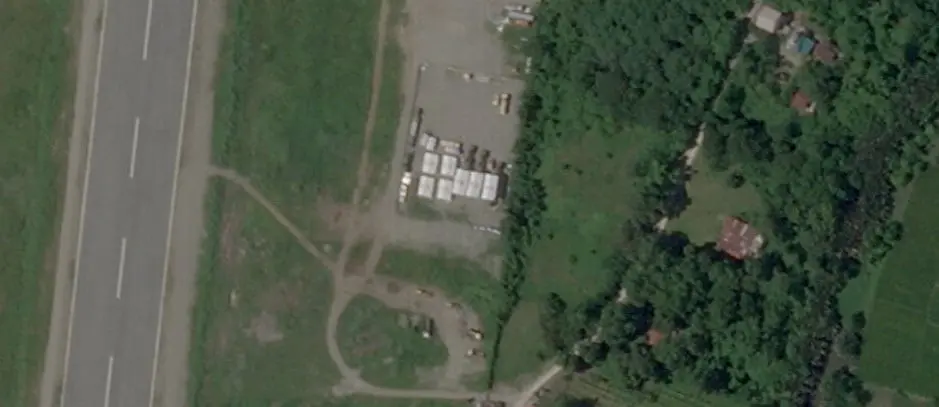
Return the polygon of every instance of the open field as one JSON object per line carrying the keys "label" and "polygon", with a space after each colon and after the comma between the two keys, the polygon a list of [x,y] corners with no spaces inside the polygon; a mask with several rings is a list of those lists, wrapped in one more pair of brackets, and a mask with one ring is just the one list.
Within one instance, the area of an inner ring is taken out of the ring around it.
{"label": "open field", "polygon": [[[387,247],[376,270],[379,275],[392,276],[418,285],[438,287],[449,297],[467,305],[482,318],[484,330],[491,332],[495,327],[494,313],[500,299],[497,298],[500,292],[498,282],[478,264],[471,260],[450,256],[445,253],[427,254],[397,247]],[[489,348],[490,344],[487,340],[485,348]]]}
{"label": "open field", "polygon": [[[363,144],[376,42],[376,31],[380,2],[372,0],[334,1],[289,1],[272,8],[266,1],[240,0],[229,3],[228,34],[219,63],[221,67],[217,81],[217,100],[214,151],[216,162],[246,176],[305,231],[321,235],[335,230],[346,214],[343,205],[351,200]],[[375,130],[380,139],[394,133],[400,98],[396,91],[381,98]],[[399,87],[400,64],[392,63],[382,82],[393,91]],[[389,149],[389,142],[373,143],[372,148]],[[400,51],[390,50],[386,58],[400,58]]]}
{"label": "open field", "polygon": [[939,276],[935,265],[939,262],[939,236],[935,232],[939,227],[939,221],[936,217],[935,203],[939,201],[939,169],[934,167],[923,174],[914,184],[914,191],[905,212],[903,239],[891,253],[884,265],[865,333],[866,339],[861,364],[862,377],[872,382],[926,396],[939,397],[939,390],[935,378],[939,376]]}
{"label": "open field", "polygon": [[224,405],[267,405],[281,403],[307,405],[323,405],[330,402],[330,388],[339,381],[339,375],[325,349],[325,324],[332,286],[329,273],[280,225],[261,207],[236,186],[217,180],[210,187],[210,195],[207,203],[208,237],[205,242],[196,308],[191,356],[190,406]]}
{"label": "open field", "polygon": [[416,314],[390,309],[379,301],[367,296],[358,296],[351,301],[343,312],[338,329],[338,341],[344,358],[351,367],[360,370],[362,378],[375,385],[397,388],[415,388],[420,382],[420,376],[433,374],[432,368],[439,367],[447,363],[447,349],[436,335],[427,339],[421,338],[420,323],[409,321],[409,318],[421,318]]}
{"label": "open field", "polygon": [[597,401],[597,407],[618,407],[622,406],[637,407],[743,407],[749,404],[722,397],[704,394],[692,387],[679,384],[672,384],[668,386],[657,386],[651,389],[648,394],[619,389],[616,385],[604,382],[600,375],[592,373],[574,375],[566,385],[564,390],[569,396]]}
{"label": "open field", "polygon": [[0,316],[0,395],[0,406],[28,406],[37,404],[37,382],[41,369],[48,331],[51,298],[54,288],[53,249],[60,204],[59,179],[63,174],[70,118],[67,104],[73,92],[68,70],[70,42],[68,27],[72,2],[61,0],[44,1],[13,0],[0,3],[0,31],[5,40],[0,48],[0,135],[0,215]]}
{"label": "open field", "polygon": [[556,292],[573,305],[599,290],[604,281],[600,273],[620,239],[620,226],[633,215],[631,206],[639,200],[634,184],[635,165],[652,141],[661,136],[653,131],[637,128],[609,138],[587,133],[578,138],[551,139],[545,147],[540,176],[547,190],[547,209],[543,216],[541,232],[534,241],[529,256],[531,262],[528,280],[522,292],[522,302],[506,328],[506,334],[500,348],[500,359],[496,367],[497,381],[511,381],[525,373],[532,373],[542,365],[537,353],[542,350],[539,326],[537,320],[538,304],[549,292]]}
{"label": "open field", "polygon": [[763,212],[761,199],[757,192],[751,185],[746,183],[738,188],[733,188],[727,183],[732,171],[717,172],[708,164],[707,157],[702,156],[708,152],[702,148],[699,155],[693,164],[693,175],[686,188],[692,204],[677,218],[669,221],[668,229],[685,233],[693,243],[700,244],[716,241],[720,233],[722,220],[726,216],[736,216],[749,222],[758,224]]}

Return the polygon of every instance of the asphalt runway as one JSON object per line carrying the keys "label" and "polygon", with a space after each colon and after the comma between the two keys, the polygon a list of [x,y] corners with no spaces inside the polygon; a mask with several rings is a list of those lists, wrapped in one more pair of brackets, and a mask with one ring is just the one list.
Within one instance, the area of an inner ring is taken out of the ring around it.
{"label": "asphalt runway", "polygon": [[197,0],[110,0],[104,2],[104,10],[100,18],[100,33],[85,173],[65,360],[65,373],[60,407],[152,407],[158,356],[170,231],[178,172],[182,126],[188,89],[192,42]]}

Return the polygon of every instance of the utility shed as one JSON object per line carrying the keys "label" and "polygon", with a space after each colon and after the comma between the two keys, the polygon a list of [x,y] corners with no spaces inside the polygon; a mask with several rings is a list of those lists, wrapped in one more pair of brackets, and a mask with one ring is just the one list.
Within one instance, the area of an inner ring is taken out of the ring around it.
{"label": "utility shed", "polygon": [[482,191],[484,176],[482,172],[475,171],[471,171],[469,174],[469,180],[468,185],[466,191],[466,196],[472,198],[479,198]]}
{"label": "utility shed", "polygon": [[446,179],[439,179],[437,183],[436,195],[436,199],[448,202],[452,200],[452,193],[454,184],[452,180]]}
{"label": "utility shed", "polygon": [[770,6],[758,2],[751,11],[750,17],[754,25],[761,30],[773,34],[780,28],[783,16],[781,12]]}
{"label": "utility shed", "polygon": [[428,176],[422,175],[420,178],[418,185],[418,189],[417,196],[425,198],[432,200],[436,179]]}
{"label": "utility shed", "polygon": [[764,243],[764,238],[757,230],[741,219],[729,216],[724,219],[720,238],[717,244],[718,248],[732,257],[741,260],[756,255]]}
{"label": "utility shed", "polygon": [[484,176],[481,194],[481,199],[488,201],[494,201],[497,197],[498,193],[499,181],[498,175],[486,173]]}
{"label": "utility shed", "polygon": [[440,174],[447,177],[451,177],[455,176],[457,168],[458,161],[456,156],[448,155],[442,155],[441,162]]}
{"label": "utility shed", "polygon": [[422,172],[428,174],[436,174],[439,166],[440,158],[439,154],[429,152],[425,152],[423,156],[422,165]]}
{"label": "utility shed", "polygon": [[470,173],[468,170],[462,169],[457,169],[456,173],[454,177],[454,183],[452,193],[458,196],[466,196],[469,181]]}

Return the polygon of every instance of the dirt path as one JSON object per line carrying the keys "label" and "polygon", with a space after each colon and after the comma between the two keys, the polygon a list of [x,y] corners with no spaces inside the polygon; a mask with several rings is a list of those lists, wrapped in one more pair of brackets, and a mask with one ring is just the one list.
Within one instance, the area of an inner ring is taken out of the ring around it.
{"label": "dirt path", "polygon": [[[480,318],[469,310],[461,310],[457,316],[452,309],[449,315],[442,310],[448,310],[446,305],[450,300],[439,294],[425,298],[416,294],[417,285],[385,276],[362,276],[346,275],[343,269],[324,255],[286,216],[243,177],[231,170],[210,167],[205,171],[212,176],[217,176],[235,184],[242,188],[274,217],[276,221],[289,231],[300,244],[329,270],[333,278],[333,299],[327,319],[326,334],[327,350],[344,380],[333,390],[338,394],[358,393],[385,397],[457,399],[470,398],[479,394],[461,390],[460,378],[467,372],[481,371],[486,367],[481,361],[466,358],[461,351],[473,345],[467,343],[472,340],[462,334],[470,327],[480,327]],[[443,367],[443,385],[449,389],[404,390],[384,388],[372,385],[361,378],[359,372],[346,363],[336,340],[338,324],[344,310],[353,297],[365,294],[381,301],[388,307],[426,314],[439,321],[441,336],[449,351],[448,363]],[[515,400],[512,392],[496,396],[501,400]],[[424,287],[439,293],[440,289]]]}
{"label": "dirt path", "polygon": [[209,171],[209,175],[221,177],[238,185],[246,191],[250,196],[261,204],[280,224],[286,228],[309,253],[319,260],[329,269],[335,274],[340,269],[336,263],[331,260],[304,235],[297,226],[290,221],[285,215],[245,178],[239,175],[232,170],[213,167]]}
{"label": "dirt path", "polygon": [[[331,272],[333,284],[333,297],[326,323],[326,337],[327,351],[343,378],[342,382],[333,388],[336,395],[365,394],[381,397],[421,399],[466,399],[479,396],[476,392],[465,391],[460,381],[465,373],[485,370],[485,363],[481,360],[469,359],[463,354],[473,340],[465,336],[467,325],[480,326],[479,317],[468,310],[454,311],[446,306],[449,300],[441,296],[430,298],[416,298],[416,286],[407,282],[374,274],[386,243],[382,233],[378,233],[370,249],[365,265],[365,275],[349,275],[346,270],[351,250],[365,230],[365,220],[374,214],[364,212],[362,198],[369,185],[370,151],[381,92],[390,4],[388,0],[382,0],[379,15],[369,108],[364,129],[363,142],[352,201],[352,210],[344,231],[342,246],[336,261],[332,261],[318,248],[272,203],[244,177],[229,169],[210,168],[209,174],[223,178],[240,186],[294,236],[301,245]],[[444,388],[430,389],[391,389],[375,386],[362,379],[358,370],[348,365],[343,357],[337,341],[338,324],[345,308],[355,295],[368,295],[395,309],[404,309],[429,315],[439,321],[441,338],[450,352],[447,364],[442,367],[440,385]],[[516,394],[508,393],[489,395],[494,399],[510,402],[516,400]],[[386,191],[374,213],[385,210],[388,202],[394,204]],[[388,191],[397,190],[395,180],[389,180]],[[425,287],[438,292],[443,292],[431,287]]]}
{"label": "dirt path", "polygon": [[349,254],[360,232],[361,210],[360,206],[363,193],[368,186],[369,177],[370,157],[371,144],[381,93],[389,11],[389,0],[381,0],[376,38],[376,51],[373,63],[371,83],[371,95],[364,129],[362,149],[360,153],[360,159],[357,171],[356,186],[353,192],[352,202],[353,210],[348,222],[348,226],[343,238],[343,243],[339,255],[338,263],[340,268],[345,269]]}

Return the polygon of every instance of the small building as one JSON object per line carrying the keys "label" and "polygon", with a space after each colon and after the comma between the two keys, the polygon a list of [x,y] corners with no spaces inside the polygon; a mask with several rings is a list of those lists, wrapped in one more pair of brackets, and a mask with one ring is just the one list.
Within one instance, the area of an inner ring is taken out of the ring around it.
{"label": "small building", "polygon": [[462,148],[462,144],[459,142],[448,140],[440,140],[437,147],[444,153],[454,155],[460,155]]}
{"label": "small building", "polygon": [[757,2],[749,14],[749,16],[755,27],[771,34],[775,34],[778,29],[783,25],[783,14],[778,10],[768,5]]}
{"label": "small building", "polygon": [[734,258],[741,260],[756,255],[762,247],[764,243],[764,238],[757,230],[744,221],[735,217],[729,216],[724,219],[720,238],[717,243],[717,248]]}
{"label": "small building", "polygon": [[652,328],[647,331],[645,335],[646,343],[650,346],[655,346],[659,343],[666,338],[666,334],[654,328]]}
{"label": "small building", "polygon": [[433,198],[433,194],[436,181],[436,179],[431,177],[422,175],[419,180],[418,187],[417,195],[424,198],[431,199]]}
{"label": "small building", "polygon": [[423,156],[422,165],[422,172],[426,174],[436,174],[438,170],[440,159],[439,154],[429,152],[425,152]]}
{"label": "small building", "polygon": [[831,64],[837,61],[838,57],[838,51],[834,44],[827,40],[820,40],[813,49],[812,56],[817,60],[826,64]]}
{"label": "small building", "polygon": [[815,113],[816,103],[805,93],[801,91],[796,91],[792,96],[790,103],[790,107],[796,110],[801,114],[806,115],[810,115]]}
{"label": "small building", "polygon": [[453,181],[448,179],[439,179],[437,182],[436,199],[447,202],[452,201]]}
{"label": "small building", "polygon": [[488,201],[494,201],[498,197],[499,183],[499,179],[498,175],[488,173],[484,175],[482,190],[481,195],[481,199]]}
{"label": "small building", "polygon": [[453,177],[457,171],[458,160],[456,156],[448,155],[443,155],[441,159],[440,175],[448,177]]}
{"label": "small building", "polygon": [[484,174],[478,171],[470,171],[469,176],[468,183],[465,196],[472,198],[480,198],[481,193],[483,188]]}
{"label": "small building", "polygon": [[453,195],[462,196],[466,196],[469,181],[470,173],[467,169],[457,169],[456,173],[454,177],[454,183],[452,191]]}

